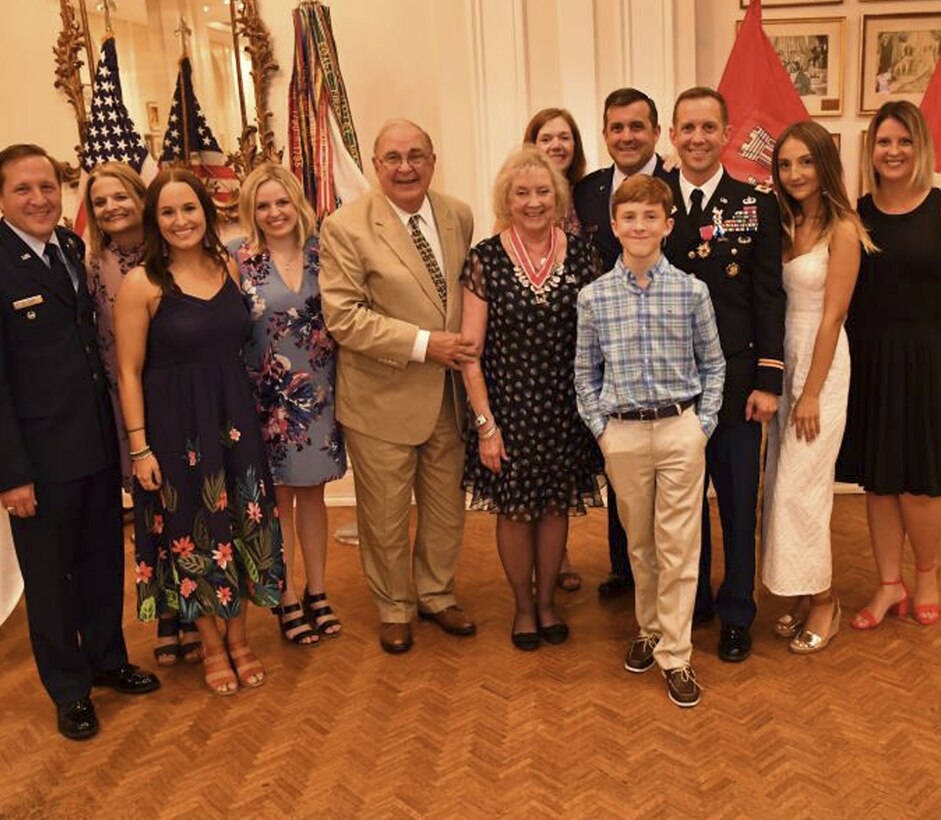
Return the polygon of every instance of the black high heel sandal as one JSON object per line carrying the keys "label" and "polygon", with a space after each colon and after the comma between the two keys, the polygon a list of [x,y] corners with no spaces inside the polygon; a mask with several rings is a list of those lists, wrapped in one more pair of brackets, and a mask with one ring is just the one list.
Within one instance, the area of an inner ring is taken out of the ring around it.
{"label": "black high heel sandal", "polygon": [[[198,628],[194,622],[184,622],[180,621],[179,630],[182,635],[179,645],[180,653],[184,661],[191,664],[195,664],[201,662],[203,658],[202,643],[198,635]],[[196,639],[186,640],[184,636],[197,634]]]}
{"label": "black high heel sandal", "polygon": [[178,663],[181,655],[181,647],[179,641],[179,634],[180,626],[178,616],[158,618],[157,631],[157,638],[167,638],[172,637],[176,640],[172,643],[161,644],[154,647],[153,652],[158,666],[172,666]]}
{"label": "black high heel sandal", "polygon": [[[307,647],[315,647],[319,645],[320,638],[316,631],[311,627],[301,604],[296,602],[290,605],[282,605],[271,607],[271,612],[277,616],[282,637],[298,646]],[[286,621],[284,617],[301,611],[301,614]],[[294,632],[293,636],[288,634]]]}
{"label": "black high heel sandal", "polygon": [[[342,625],[329,604],[324,604],[318,607],[314,605],[326,600],[328,595],[324,592],[313,595],[309,593],[308,588],[304,587],[303,604],[305,612],[318,635],[327,638],[340,637]],[[331,631],[327,631],[334,626],[339,627]]]}

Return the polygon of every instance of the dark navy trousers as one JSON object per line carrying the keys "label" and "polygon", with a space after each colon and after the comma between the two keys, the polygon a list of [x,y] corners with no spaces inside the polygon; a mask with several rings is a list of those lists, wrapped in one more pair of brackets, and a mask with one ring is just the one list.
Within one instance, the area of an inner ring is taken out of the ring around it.
{"label": "dark navy trousers", "polygon": [[[702,542],[695,612],[697,616],[717,615],[723,625],[749,629],[755,617],[754,582],[756,566],[756,551],[755,536],[760,464],[760,451],[762,430],[760,422],[720,422],[707,444],[702,523]],[[724,578],[714,598],[711,587],[711,533],[708,500],[706,494],[711,479],[716,492],[720,516],[725,563]]]}

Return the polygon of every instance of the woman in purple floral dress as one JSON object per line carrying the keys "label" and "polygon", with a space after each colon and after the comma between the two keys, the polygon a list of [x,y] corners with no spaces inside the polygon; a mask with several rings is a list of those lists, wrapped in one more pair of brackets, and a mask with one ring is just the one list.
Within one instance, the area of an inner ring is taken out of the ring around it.
{"label": "woman in purple floral dress", "polygon": [[[196,624],[203,642],[206,686],[223,696],[263,683],[266,671],[249,646],[246,619],[249,602],[270,607],[280,602],[284,576],[278,511],[242,352],[252,324],[236,283],[237,273],[216,233],[217,216],[207,190],[192,173],[179,169],[162,170],[148,190],[144,205],[145,263],[129,272],[121,285],[114,311],[120,396],[129,438],[134,475],[140,486],[134,490],[138,616],[145,622],[168,613],[178,613],[181,621]],[[217,617],[225,621],[224,634],[217,627]]]}
{"label": "woman in purple floral dress", "polygon": [[[287,576],[281,606],[276,608],[283,636],[297,645],[312,647],[323,637],[336,637],[342,628],[327,601],[324,585],[327,532],[324,483],[342,477],[346,469],[344,446],[334,415],[335,345],[324,325],[318,279],[318,244],[314,235],[315,217],[294,175],[279,166],[263,165],[247,177],[241,188],[240,217],[248,237],[229,246],[238,264],[242,288],[254,322],[253,341],[246,347],[246,361],[255,390],[256,403],[282,520]],[[301,601],[297,595],[292,572],[295,540],[300,542],[307,584]]]}

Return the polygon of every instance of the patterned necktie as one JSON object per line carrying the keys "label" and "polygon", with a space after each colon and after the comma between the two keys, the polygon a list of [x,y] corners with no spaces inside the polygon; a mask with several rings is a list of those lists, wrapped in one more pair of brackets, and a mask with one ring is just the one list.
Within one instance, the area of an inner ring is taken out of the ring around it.
{"label": "patterned necktie", "polygon": [[689,213],[689,219],[694,225],[698,225],[702,218],[703,212],[703,203],[704,193],[700,188],[695,188],[690,194],[690,201],[691,205]]}
{"label": "patterned necktie", "polygon": [[77,291],[77,285],[63,260],[60,252],[58,246],[52,243],[47,243],[45,247],[45,254],[49,260],[49,267],[53,275],[67,282],[69,286],[73,291]]}
{"label": "patterned necktie", "polygon": [[408,223],[411,237],[431,277],[443,306],[447,308],[447,284],[430,245],[420,229],[420,218],[417,214],[410,217]]}

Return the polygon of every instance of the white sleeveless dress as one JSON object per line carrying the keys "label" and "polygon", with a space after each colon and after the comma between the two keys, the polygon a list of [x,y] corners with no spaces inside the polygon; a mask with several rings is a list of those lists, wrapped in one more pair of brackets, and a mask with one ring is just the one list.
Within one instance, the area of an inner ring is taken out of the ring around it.
{"label": "white sleeveless dress", "polygon": [[820,435],[811,443],[797,439],[795,428],[790,425],[791,411],[801,394],[810,367],[816,336],[822,316],[829,252],[827,242],[821,242],[810,251],[783,264],[783,282],[787,296],[784,387],[778,411],[769,426],[764,491],[762,580],[772,593],[783,597],[823,592],[830,587],[832,574],[830,521],[833,503],[834,469],[845,426],[850,374],[850,360],[846,333],[841,327],[834,358],[820,395]]}

